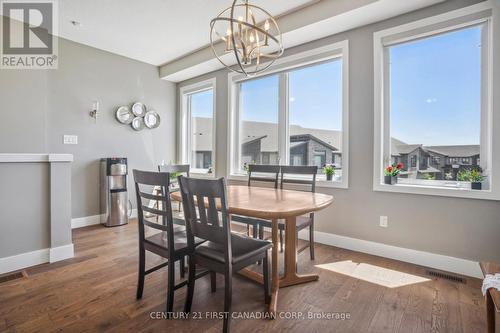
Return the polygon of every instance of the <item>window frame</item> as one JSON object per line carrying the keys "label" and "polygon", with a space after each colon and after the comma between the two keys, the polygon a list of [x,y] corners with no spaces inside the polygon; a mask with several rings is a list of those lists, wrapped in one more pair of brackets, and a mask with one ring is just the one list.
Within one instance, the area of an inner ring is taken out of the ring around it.
{"label": "window frame", "polygon": [[[190,165],[190,174],[205,176],[211,178],[215,178],[217,168],[216,149],[216,77],[198,82],[193,84],[180,87],[179,92],[179,118],[178,123],[179,127],[178,140],[178,159],[181,163]],[[212,89],[213,95],[212,126],[212,174],[208,173],[208,169],[193,168],[192,153],[192,144],[190,135],[192,126],[191,122],[192,116],[189,100],[189,96],[201,92],[207,91]]]}
{"label": "window frame", "polygon": [[[497,147],[494,152],[492,146],[494,131],[500,131],[500,126],[493,124],[493,47],[493,12],[491,3],[485,2],[471,6],[388,29],[380,31],[374,33],[374,151],[373,190],[378,191],[469,198],[477,199],[500,200],[500,185],[498,175],[493,172],[499,151]],[[389,70],[390,66],[388,52],[390,46],[434,36],[470,27],[483,25],[482,36],[481,87],[481,104],[480,165],[490,181],[482,190],[471,190],[470,186],[461,182],[456,182],[456,187],[451,187],[450,181],[420,181],[413,184],[402,184],[388,185],[383,183],[383,170],[385,162],[390,161],[390,93]]]}
{"label": "window frame", "polygon": [[311,66],[341,58],[342,60],[342,181],[317,180],[317,187],[340,188],[348,189],[349,173],[349,43],[347,39],[339,42],[290,55],[277,59],[273,65],[263,74],[253,76],[249,78],[237,73],[228,73],[228,135],[227,178],[233,180],[246,180],[247,176],[239,170],[238,165],[240,152],[239,133],[239,84],[245,81],[252,80],[271,75],[279,75],[280,82],[279,86],[278,127],[278,152],[280,159],[287,162],[279,164],[290,164],[290,153],[288,107],[289,99],[287,88],[288,72],[294,70]]}

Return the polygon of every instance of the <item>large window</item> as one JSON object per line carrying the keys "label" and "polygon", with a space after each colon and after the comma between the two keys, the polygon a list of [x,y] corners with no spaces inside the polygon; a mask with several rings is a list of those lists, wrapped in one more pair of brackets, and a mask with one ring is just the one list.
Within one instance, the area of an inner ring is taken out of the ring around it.
{"label": "large window", "polygon": [[[336,171],[336,179],[342,179],[342,166],[341,162],[342,146],[342,58],[327,62],[294,70],[288,73],[289,105],[289,129],[290,157],[290,165],[317,165],[320,171],[327,164],[332,165]],[[296,157],[300,156],[300,160]]]}
{"label": "large window", "polygon": [[[230,75],[232,104],[231,135],[231,176],[243,176],[245,172],[245,165],[250,163],[261,164],[273,164],[302,166],[307,165],[318,165],[318,178],[321,183],[341,187],[347,187],[347,135],[344,131],[347,123],[347,105],[345,98],[347,91],[347,42],[343,42],[312,61],[307,61],[311,58],[297,60],[291,65],[285,63],[267,75],[251,79]],[[323,170],[326,165],[332,165],[336,171],[333,180],[327,183]]]}
{"label": "large window", "polygon": [[243,168],[245,164],[279,164],[278,131],[279,99],[279,75],[274,75],[241,83],[239,88],[240,104],[240,110],[239,137],[241,157],[241,167]]}
{"label": "large window", "polygon": [[181,153],[181,162],[190,164],[193,172],[204,173],[213,173],[214,169],[215,155],[214,132],[214,94],[215,82],[211,80],[187,87],[181,89],[181,145],[180,149]]}
{"label": "large window", "polygon": [[[374,188],[379,190],[406,191],[411,193],[440,194],[455,189],[462,193],[453,195],[463,196],[464,190],[471,190],[470,182],[464,182],[460,173],[475,169],[487,176],[483,183],[483,192],[491,190],[491,158],[488,91],[489,87],[489,21],[487,17],[474,20],[462,17],[445,20],[441,22],[431,19],[434,24],[416,23],[375,34],[375,56],[376,78],[375,101],[376,105],[375,128],[375,167]],[[384,185],[383,170],[392,163],[403,165],[396,185]]]}

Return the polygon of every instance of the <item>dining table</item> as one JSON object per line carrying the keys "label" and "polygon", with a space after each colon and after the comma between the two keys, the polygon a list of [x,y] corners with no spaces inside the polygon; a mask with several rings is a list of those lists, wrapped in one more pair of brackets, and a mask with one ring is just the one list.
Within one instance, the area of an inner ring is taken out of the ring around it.
{"label": "dining table", "polygon": [[[326,194],[292,190],[232,185],[227,185],[227,207],[229,215],[240,215],[253,218],[268,220],[272,222],[271,237],[273,245],[272,254],[271,301],[269,305],[269,312],[276,313],[278,300],[278,292],[280,288],[286,287],[318,280],[320,275],[314,273],[304,274],[297,274],[297,239],[296,220],[299,216],[321,210],[332,204],[334,200],[333,196]],[[279,260],[278,221],[284,221],[285,227],[284,272],[283,276],[279,277]],[[259,283],[263,283],[263,277],[261,273],[248,269],[243,269],[239,273]],[[173,200],[182,201],[181,194],[174,191],[171,195]]]}

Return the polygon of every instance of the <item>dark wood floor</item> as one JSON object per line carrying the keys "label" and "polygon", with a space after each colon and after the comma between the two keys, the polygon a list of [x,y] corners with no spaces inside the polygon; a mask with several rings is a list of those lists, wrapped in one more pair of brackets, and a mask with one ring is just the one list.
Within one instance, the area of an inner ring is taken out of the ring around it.
{"label": "dark wood floor", "polygon": [[[237,319],[232,321],[233,332],[266,332],[270,331],[307,332],[451,332],[485,332],[485,306],[480,290],[480,280],[467,278],[465,284],[430,278],[423,267],[319,244],[316,247],[316,261],[310,261],[307,250],[299,255],[299,271],[316,272],[321,276],[318,282],[280,289],[277,319]],[[216,319],[152,320],[149,313],[164,310],[166,297],[166,271],[162,270],[147,276],[143,300],[136,301],[135,296],[137,269],[137,225],[135,221],[126,226],[114,228],[95,226],[73,230],[75,258],[62,262],[42,265],[25,270],[26,277],[0,284],[0,332],[7,332],[174,332],[220,332],[223,322]],[[343,262],[349,260],[419,276],[431,280],[395,288],[391,288],[320,268],[314,265]],[[254,316],[265,311],[261,287],[237,275],[233,284],[233,310],[239,316],[248,313]],[[193,310],[205,318],[207,313],[223,311],[223,281],[218,276],[218,290],[213,295],[210,291],[209,278],[207,276],[197,281]],[[310,313],[323,313],[346,313],[351,317],[345,320],[323,319],[310,320],[279,318],[293,315],[306,316]],[[175,311],[182,311],[185,294],[185,288],[176,291]],[[157,258],[149,256],[149,263],[158,262]]]}

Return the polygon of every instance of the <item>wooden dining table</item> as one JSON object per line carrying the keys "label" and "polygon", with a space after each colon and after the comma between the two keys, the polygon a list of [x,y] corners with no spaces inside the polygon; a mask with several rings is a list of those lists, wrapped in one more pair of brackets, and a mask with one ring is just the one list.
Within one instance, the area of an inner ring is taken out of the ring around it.
{"label": "wooden dining table", "polygon": [[[302,215],[321,210],[332,204],[334,199],[330,195],[300,191],[276,189],[270,188],[228,185],[227,190],[228,214],[241,215],[254,218],[264,219],[272,221],[272,296],[268,311],[275,313],[277,309],[278,295],[279,288],[295,285],[318,280],[319,274],[297,274],[297,241],[296,218]],[[279,277],[278,240],[278,220],[285,220],[285,228],[284,275]],[[262,274],[245,268],[240,273],[249,278],[263,284]],[[181,201],[181,196],[179,192],[175,192],[171,194],[172,200]]]}

